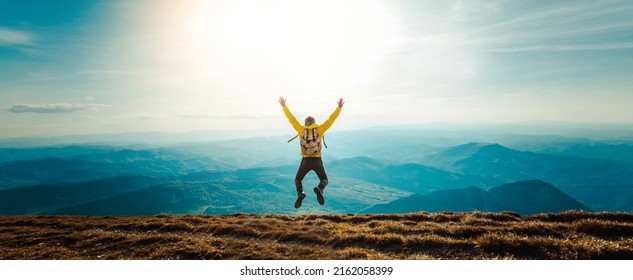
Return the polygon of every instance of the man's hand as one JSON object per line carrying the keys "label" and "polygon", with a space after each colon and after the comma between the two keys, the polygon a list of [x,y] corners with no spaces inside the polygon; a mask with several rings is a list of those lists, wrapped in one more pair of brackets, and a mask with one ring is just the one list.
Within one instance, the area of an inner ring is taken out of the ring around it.
{"label": "man's hand", "polygon": [[344,103],[345,103],[343,99],[344,98],[340,98],[338,102],[337,101],[338,107],[338,108],[342,108]]}
{"label": "man's hand", "polygon": [[280,95],[279,102],[283,108],[284,107],[286,106],[285,102],[286,104],[286,99],[284,99],[282,95],[281,97]]}

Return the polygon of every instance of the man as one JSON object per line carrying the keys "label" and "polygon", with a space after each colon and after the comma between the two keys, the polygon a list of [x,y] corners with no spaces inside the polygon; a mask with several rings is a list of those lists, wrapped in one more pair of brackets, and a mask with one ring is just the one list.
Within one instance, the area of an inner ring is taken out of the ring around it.
{"label": "man", "polygon": [[301,125],[294,115],[291,113],[286,105],[286,99],[280,96],[279,101],[283,109],[285,115],[297,133],[300,140],[302,160],[295,177],[295,184],[298,195],[294,205],[295,208],[301,208],[302,200],[307,196],[303,191],[302,180],[309,171],[314,171],[317,175],[320,181],[317,187],[313,189],[317,197],[318,204],[324,205],[323,191],[328,183],[328,179],[323,164],[321,157],[321,147],[324,133],[330,128],[339,115],[344,103],[341,97],[337,103],[339,105],[326,121],[322,125],[317,124],[314,118],[309,115],[305,120],[304,125]]}

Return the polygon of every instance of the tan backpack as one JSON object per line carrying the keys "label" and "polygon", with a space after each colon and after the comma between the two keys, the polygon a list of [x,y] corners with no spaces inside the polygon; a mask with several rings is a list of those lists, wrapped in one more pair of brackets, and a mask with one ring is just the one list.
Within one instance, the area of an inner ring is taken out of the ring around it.
{"label": "tan backpack", "polygon": [[[320,153],[322,148],[322,144],[327,148],[323,137],[319,133],[317,127],[312,128],[305,128],[302,136],[300,140],[301,148],[303,155],[315,155]],[[296,136],[289,140],[288,139],[288,143],[295,139],[300,135],[296,135]]]}

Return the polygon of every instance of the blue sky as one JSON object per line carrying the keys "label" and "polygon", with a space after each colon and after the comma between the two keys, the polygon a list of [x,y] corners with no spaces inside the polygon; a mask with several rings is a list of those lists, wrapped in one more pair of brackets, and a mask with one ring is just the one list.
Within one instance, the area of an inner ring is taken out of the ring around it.
{"label": "blue sky", "polygon": [[300,118],[311,114],[321,121],[331,113],[339,96],[348,100],[337,125],[341,129],[353,129],[358,127],[438,122],[457,123],[498,123],[536,121],[554,121],[584,123],[629,123],[633,118],[633,32],[633,1],[288,1],[166,1],[2,0],[0,7],[0,137],[40,136],[137,131],[182,131],[216,129],[284,129],[288,125],[276,101],[279,95],[285,96],[292,111]]}

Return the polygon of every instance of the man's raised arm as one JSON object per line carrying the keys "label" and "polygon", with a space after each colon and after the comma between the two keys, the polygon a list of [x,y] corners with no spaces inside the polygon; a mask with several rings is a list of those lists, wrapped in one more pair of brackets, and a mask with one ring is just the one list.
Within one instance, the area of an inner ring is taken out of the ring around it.
{"label": "man's raised arm", "polygon": [[344,101],[341,97],[337,103],[338,107],[335,110],[330,116],[319,128],[320,132],[323,133],[329,129],[337,118],[338,117],[345,102]]}
{"label": "man's raised arm", "polygon": [[286,99],[281,96],[280,95],[279,102],[283,109],[285,115],[290,123],[297,132],[300,133],[302,129],[301,125],[294,115],[291,113],[289,109],[286,105]]}

